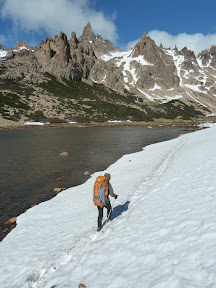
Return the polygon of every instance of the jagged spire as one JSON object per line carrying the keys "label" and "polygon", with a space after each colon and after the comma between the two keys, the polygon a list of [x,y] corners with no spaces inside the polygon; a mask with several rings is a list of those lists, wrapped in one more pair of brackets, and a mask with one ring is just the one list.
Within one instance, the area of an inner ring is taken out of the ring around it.
{"label": "jagged spire", "polygon": [[34,47],[29,46],[25,40],[21,40],[23,41],[18,41],[17,44],[13,49],[18,49],[19,51],[19,49],[24,47],[30,50],[34,49],[32,48]]}
{"label": "jagged spire", "polygon": [[155,43],[154,40],[151,39],[146,33],[145,31],[142,36],[142,37],[138,43],[148,43],[146,42],[151,43]]}
{"label": "jagged spire", "polygon": [[88,29],[88,30],[92,31],[92,29],[90,21],[89,21],[84,29]]}
{"label": "jagged spire", "polygon": [[75,47],[78,43],[79,42],[76,36],[76,34],[77,33],[73,32],[71,34],[71,40],[70,38],[71,44],[71,45],[75,45]]}
{"label": "jagged spire", "polygon": [[154,41],[154,40],[151,39],[146,33],[147,32],[144,32],[142,37],[135,46],[135,48],[138,44],[138,46],[141,45],[148,45],[146,44],[151,45],[156,45]]}
{"label": "jagged spire", "polygon": [[145,33],[147,32],[144,32],[141,39],[145,39],[148,38],[147,34]]}
{"label": "jagged spire", "polygon": [[81,35],[82,40],[86,40],[91,41],[96,39],[96,37],[92,30],[92,28],[90,22],[88,22],[83,31],[82,37]]}

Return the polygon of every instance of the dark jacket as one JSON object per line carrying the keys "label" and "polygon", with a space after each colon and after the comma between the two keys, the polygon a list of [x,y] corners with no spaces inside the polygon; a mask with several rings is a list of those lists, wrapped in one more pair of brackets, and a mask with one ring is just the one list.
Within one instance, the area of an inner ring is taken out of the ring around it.
{"label": "dark jacket", "polygon": [[109,196],[110,195],[115,198],[116,198],[117,195],[114,193],[113,188],[109,181],[110,181],[111,177],[111,175],[107,173],[106,173],[103,175],[107,178],[108,182],[108,196],[105,200],[105,203],[106,205],[110,203]]}

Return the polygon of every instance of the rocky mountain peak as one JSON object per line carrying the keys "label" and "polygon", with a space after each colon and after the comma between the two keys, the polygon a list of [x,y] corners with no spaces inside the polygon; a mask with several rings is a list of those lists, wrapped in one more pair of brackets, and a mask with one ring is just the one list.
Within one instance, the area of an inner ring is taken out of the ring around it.
{"label": "rocky mountain peak", "polygon": [[[90,22],[88,22],[88,23],[84,29],[83,32],[82,36],[77,39],[74,31],[71,35],[71,40],[70,38],[69,43],[71,47],[71,55],[75,55],[74,51],[72,51],[72,50],[77,49],[78,49],[77,53],[78,51],[79,56],[82,54],[93,56],[95,58],[99,58],[103,55],[105,54],[109,54],[110,52],[119,51],[119,49],[114,46],[112,42],[108,40],[104,40],[99,34],[95,35],[92,29]],[[83,60],[80,61],[83,62]]]}
{"label": "rocky mountain peak", "polygon": [[147,36],[146,32],[144,32],[141,38],[141,40],[144,39],[149,38],[151,37]]}
{"label": "rocky mountain peak", "polygon": [[81,37],[80,36],[80,41],[85,41],[83,40],[89,41],[93,41],[97,38],[96,37],[93,31],[92,32],[92,28],[90,22],[88,22],[88,23],[85,27],[83,31],[83,33]]}
{"label": "rocky mountain peak", "polygon": [[161,53],[164,54],[161,49],[155,43],[145,32],[142,37],[138,43],[134,46],[132,53],[132,57],[137,57],[141,55],[144,56],[145,60],[152,64],[159,60],[162,56]]}
{"label": "rocky mountain peak", "polygon": [[142,37],[134,47],[135,49],[133,50],[139,50],[148,46],[156,46],[155,42],[144,32],[143,36]]}
{"label": "rocky mountain peak", "polygon": [[211,45],[210,51],[211,55],[216,55],[216,46],[214,44],[212,47]]}
{"label": "rocky mountain peak", "polygon": [[207,66],[211,65],[210,66],[214,67],[215,70],[216,66],[216,46],[214,45],[209,49],[207,49],[203,51],[198,54],[198,58],[202,61],[202,65]]}
{"label": "rocky mountain peak", "polygon": [[65,33],[61,32],[60,31],[60,35],[59,38],[63,40],[65,42],[67,42],[67,37]]}
{"label": "rocky mountain peak", "polygon": [[72,41],[78,43],[78,40],[75,32],[72,32],[71,35],[71,40],[74,40]]}
{"label": "rocky mountain peak", "polygon": [[72,49],[76,49],[78,45],[79,41],[78,40],[75,32],[72,32],[71,35],[71,40],[70,38],[69,43]]}
{"label": "rocky mountain peak", "polygon": [[175,43],[174,51],[177,52],[178,52],[178,49],[176,44]]}
{"label": "rocky mountain peak", "polygon": [[186,48],[188,47],[184,47],[180,52],[179,50],[179,54],[182,55],[183,55],[187,58],[191,58],[196,59],[196,57],[193,51],[188,49]]}
{"label": "rocky mountain peak", "polygon": [[101,36],[102,35],[97,35],[96,40],[92,43],[93,49],[94,47],[94,52],[97,57],[100,58],[102,55],[112,53],[110,52],[114,52],[121,51],[116,47],[114,46],[112,42],[108,40],[104,40]]}
{"label": "rocky mountain peak", "polygon": [[28,45],[26,41],[24,40],[20,41],[18,41],[16,47],[15,45],[14,50],[20,50],[24,49],[33,50],[33,47]]}
{"label": "rocky mountain peak", "polygon": [[150,43],[156,45],[154,41],[154,40],[151,39],[146,33],[147,32],[144,32],[141,39],[140,40],[137,44],[140,43],[140,44],[143,43],[147,43],[145,45],[149,44]]}
{"label": "rocky mountain peak", "polygon": [[8,51],[8,49],[1,45],[0,46],[0,50],[4,51]]}

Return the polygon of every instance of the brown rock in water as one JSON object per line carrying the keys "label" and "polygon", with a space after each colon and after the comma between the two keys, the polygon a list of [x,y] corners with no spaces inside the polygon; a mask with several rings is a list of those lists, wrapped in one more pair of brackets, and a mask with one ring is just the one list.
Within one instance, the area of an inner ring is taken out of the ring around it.
{"label": "brown rock in water", "polygon": [[5,224],[5,225],[14,223],[15,222],[16,222],[17,217],[12,217],[14,218],[11,218],[3,224]]}
{"label": "brown rock in water", "polygon": [[58,193],[66,189],[67,188],[54,188],[53,192]]}
{"label": "brown rock in water", "polygon": [[85,173],[84,171],[84,176],[89,176],[90,174],[87,170]]}
{"label": "brown rock in water", "polygon": [[16,225],[12,225],[9,230],[9,232],[12,232],[10,231],[16,227]]}
{"label": "brown rock in water", "polygon": [[65,179],[63,178],[57,178],[57,181],[61,181]]}
{"label": "brown rock in water", "polygon": [[63,152],[59,154],[61,155],[60,156],[66,157],[70,155],[69,154],[68,152]]}
{"label": "brown rock in water", "polygon": [[5,233],[10,229],[7,228],[2,231],[4,233]]}
{"label": "brown rock in water", "polygon": [[85,285],[81,283],[80,283],[78,287],[79,288],[86,288],[86,285]]}
{"label": "brown rock in water", "polygon": [[17,225],[11,225],[10,227],[3,230],[2,232],[7,234],[11,232],[16,226]]}

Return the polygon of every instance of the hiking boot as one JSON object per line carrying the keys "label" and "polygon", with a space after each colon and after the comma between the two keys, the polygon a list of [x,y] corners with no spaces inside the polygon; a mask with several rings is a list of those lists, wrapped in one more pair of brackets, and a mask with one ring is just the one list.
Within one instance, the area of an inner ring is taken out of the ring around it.
{"label": "hiking boot", "polygon": [[99,227],[97,228],[97,232],[98,232],[103,228]]}

